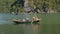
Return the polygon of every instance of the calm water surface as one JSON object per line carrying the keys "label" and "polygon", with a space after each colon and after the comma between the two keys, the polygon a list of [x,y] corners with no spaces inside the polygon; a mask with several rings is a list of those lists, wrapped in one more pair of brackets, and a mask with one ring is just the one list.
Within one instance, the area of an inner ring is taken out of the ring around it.
{"label": "calm water surface", "polygon": [[[10,14],[0,13],[0,34],[60,34],[60,13],[52,14],[36,14],[40,16],[37,16],[43,20],[40,21],[40,25],[34,24],[24,24],[14,25],[13,19],[19,19],[30,18],[31,19],[33,15],[34,14],[20,14],[16,15]],[[2,24],[2,25],[1,26],[1,24]]]}
{"label": "calm water surface", "polygon": [[[40,25],[36,25],[36,24],[20,24],[20,25],[16,25],[14,26],[14,22],[13,22],[13,19],[25,19],[25,18],[30,18],[31,19],[33,15],[28,15],[28,14],[18,14],[18,15],[14,15],[14,14],[4,14],[4,13],[0,13],[0,24],[2,24],[2,27],[4,27],[5,26],[5,27],[12,27],[11,29],[9,28],[10,29],[9,31],[10,31],[9,33],[11,33],[11,34],[16,34],[14,30],[17,30],[17,29],[14,29],[18,27],[19,28],[22,27],[23,30],[25,31],[23,32],[24,34],[37,34],[38,31],[38,29]],[[12,26],[9,26],[8,25],[6,26],[6,25],[3,25],[3,24],[9,24],[10,25],[12,24]],[[4,30],[2,29],[6,33]],[[17,32],[18,34],[20,34]],[[13,27],[15,27],[13,28]],[[6,29],[8,29],[6,28]],[[13,30],[12,30],[13,29]],[[19,31],[19,30],[18,30]],[[7,33],[8,34],[8,33]]]}

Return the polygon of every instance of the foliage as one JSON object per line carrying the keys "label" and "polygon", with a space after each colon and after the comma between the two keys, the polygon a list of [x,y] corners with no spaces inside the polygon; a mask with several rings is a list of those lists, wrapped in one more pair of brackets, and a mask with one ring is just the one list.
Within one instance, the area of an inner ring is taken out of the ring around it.
{"label": "foliage", "polygon": [[[49,5],[46,7],[50,8],[54,8],[55,9],[60,8],[60,1],[59,3],[60,0],[29,0],[30,2],[30,4],[33,8],[35,2],[35,6],[39,7],[40,9],[42,6],[43,2],[44,2]],[[0,12],[9,12],[10,6],[15,0],[0,0]],[[20,9],[21,9],[21,8],[20,7]]]}

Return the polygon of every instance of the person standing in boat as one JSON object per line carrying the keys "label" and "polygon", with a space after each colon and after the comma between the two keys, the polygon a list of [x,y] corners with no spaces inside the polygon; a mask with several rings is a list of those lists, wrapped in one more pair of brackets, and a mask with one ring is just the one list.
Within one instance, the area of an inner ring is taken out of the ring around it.
{"label": "person standing in boat", "polygon": [[41,20],[36,17],[33,17],[32,20],[34,21],[36,21]]}

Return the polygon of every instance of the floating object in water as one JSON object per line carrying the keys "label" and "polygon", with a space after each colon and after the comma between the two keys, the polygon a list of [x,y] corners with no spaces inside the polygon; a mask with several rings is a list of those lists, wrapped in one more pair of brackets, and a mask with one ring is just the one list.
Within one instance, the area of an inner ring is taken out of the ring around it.
{"label": "floating object in water", "polygon": [[24,19],[25,20],[18,20],[16,19],[12,21],[17,24],[31,24],[32,21],[32,25],[34,22],[35,24],[41,21],[39,20],[28,20],[28,21]]}

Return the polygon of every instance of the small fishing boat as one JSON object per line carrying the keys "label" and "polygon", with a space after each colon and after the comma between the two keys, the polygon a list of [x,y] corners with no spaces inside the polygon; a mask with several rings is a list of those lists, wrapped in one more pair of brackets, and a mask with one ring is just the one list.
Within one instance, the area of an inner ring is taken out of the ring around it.
{"label": "small fishing boat", "polygon": [[19,24],[32,24],[30,23],[34,24],[33,23],[35,24],[41,21],[39,20],[25,20],[27,21],[19,20],[13,20],[14,23]]}

